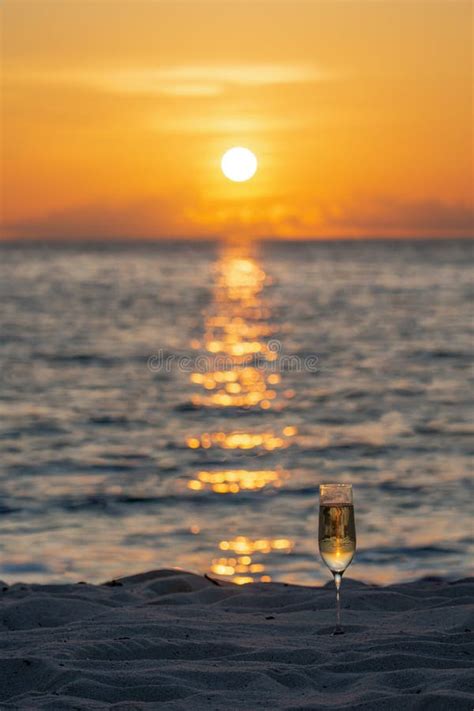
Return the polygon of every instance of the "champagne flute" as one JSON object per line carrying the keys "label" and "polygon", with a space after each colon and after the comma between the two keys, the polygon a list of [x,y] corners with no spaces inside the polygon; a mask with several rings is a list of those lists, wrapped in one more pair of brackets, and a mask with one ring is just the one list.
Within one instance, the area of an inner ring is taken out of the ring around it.
{"label": "champagne flute", "polygon": [[339,483],[335,484],[320,484],[319,538],[319,546],[320,554],[324,562],[333,574],[336,588],[336,626],[333,635],[344,634],[341,624],[340,589],[343,574],[352,561],[356,548],[356,537],[352,489],[352,485]]}

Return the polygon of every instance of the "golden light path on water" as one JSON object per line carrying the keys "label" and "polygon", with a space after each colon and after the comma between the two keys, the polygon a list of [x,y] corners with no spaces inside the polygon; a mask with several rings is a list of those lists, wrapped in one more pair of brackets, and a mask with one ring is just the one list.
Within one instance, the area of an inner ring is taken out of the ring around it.
{"label": "golden light path on water", "polygon": [[[203,340],[192,340],[192,347],[208,354],[209,367],[195,370],[190,377],[191,383],[201,388],[201,392],[192,395],[192,404],[198,408],[223,409],[235,408],[237,419],[241,411],[282,410],[284,401],[293,398],[293,390],[281,390],[281,375],[276,369],[278,353],[271,340],[276,330],[269,322],[271,314],[262,293],[270,281],[255,259],[240,248],[233,246],[224,249],[215,267],[215,284],[212,304],[206,313]],[[259,538],[246,535],[238,535],[217,543],[220,554],[213,558],[209,567],[210,574],[241,584],[272,581],[265,563],[265,555],[291,552],[294,542],[287,537],[271,537]],[[245,492],[261,492],[265,489],[279,489],[291,475],[282,468],[233,468],[201,469],[187,483],[187,488],[197,495],[203,492],[235,496]],[[186,444],[192,450],[219,450],[248,451],[252,453],[266,453],[286,449],[298,432],[294,425],[285,425],[277,430],[266,427],[259,429],[236,428],[193,434],[187,437]]]}
{"label": "golden light path on water", "polygon": [[194,406],[223,407],[250,407],[257,406],[263,409],[270,409],[277,396],[275,388],[281,381],[280,374],[256,367],[251,360],[256,356],[265,360],[267,364],[277,361],[278,354],[270,347],[269,340],[275,331],[267,320],[271,312],[262,301],[261,294],[267,279],[266,275],[253,258],[227,252],[219,260],[215,269],[215,283],[213,305],[206,316],[203,342],[196,340],[191,344],[198,349],[202,346],[209,355],[215,357],[215,363],[221,362],[226,367],[191,373],[191,383],[202,385],[204,392],[192,396]]}
{"label": "golden light path on water", "polygon": [[[213,558],[210,572],[220,577],[224,576],[231,579],[238,584],[244,584],[257,581],[264,582],[271,582],[271,576],[265,573],[266,569],[265,563],[259,562],[265,554],[276,552],[290,553],[294,544],[289,538],[268,538],[254,539],[244,536],[238,536],[233,539],[219,541],[219,547],[220,551],[229,551],[232,555],[225,557]],[[259,559],[255,563],[255,556]]]}
{"label": "golden light path on water", "polygon": [[234,431],[230,433],[221,432],[205,433],[199,436],[194,436],[187,439],[187,446],[192,449],[218,447],[225,449],[252,449],[260,447],[266,450],[271,450],[288,447],[290,443],[290,438],[294,436],[297,431],[295,427],[287,426],[281,431],[281,435],[276,434],[272,431],[266,431],[258,433],[253,433],[238,431]]}
{"label": "golden light path on water", "polygon": [[188,482],[188,488],[195,491],[204,490],[211,490],[217,493],[225,494],[230,493],[237,493],[242,490],[258,490],[270,486],[277,488],[281,487],[284,480],[289,476],[287,472],[276,470],[258,470],[236,469],[237,470],[207,471],[199,471],[196,479],[193,479]]}

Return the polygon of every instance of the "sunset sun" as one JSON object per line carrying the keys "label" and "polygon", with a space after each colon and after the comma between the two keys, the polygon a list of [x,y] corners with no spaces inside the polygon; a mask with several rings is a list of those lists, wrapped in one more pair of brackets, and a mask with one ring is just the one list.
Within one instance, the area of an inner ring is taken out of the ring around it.
{"label": "sunset sun", "polygon": [[225,152],[221,160],[221,167],[224,174],[227,178],[235,182],[243,182],[248,180],[253,177],[257,169],[257,159],[253,152],[244,147],[233,147]]}

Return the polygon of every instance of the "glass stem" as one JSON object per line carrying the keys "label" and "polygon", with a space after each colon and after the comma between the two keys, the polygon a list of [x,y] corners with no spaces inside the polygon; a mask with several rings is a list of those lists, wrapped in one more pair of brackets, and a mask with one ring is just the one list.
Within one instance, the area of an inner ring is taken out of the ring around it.
{"label": "glass stem", "polygon": [[341,625],[341,616],[340,593],[340,589],[342,578],[342,573],[334,573],[334,578],[336,589],[336,626],[333,633],[334,635],[343,634],[344,631]]}

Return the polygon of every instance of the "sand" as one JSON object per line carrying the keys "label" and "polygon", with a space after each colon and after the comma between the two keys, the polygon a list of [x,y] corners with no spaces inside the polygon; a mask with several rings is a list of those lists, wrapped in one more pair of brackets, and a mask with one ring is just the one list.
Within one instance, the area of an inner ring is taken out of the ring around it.
{"label": "sand", "polygon": [[97,586],[85,584],[49,585],[0,585],[1,644],[0,649],[0,709],[187,709],[247,709],[381,709],[472,710],[474,706],[473,682],[474,578],[451,582],[432,579],[382,588],[346,579],[343,584],[344,619],[347,635],[331,637],[334,617],[334,593],[332,583],[325,587],[306,587],[273,583],[238,586],[227,583],[218,586],[207,578],[176,570],[153,571]]}

